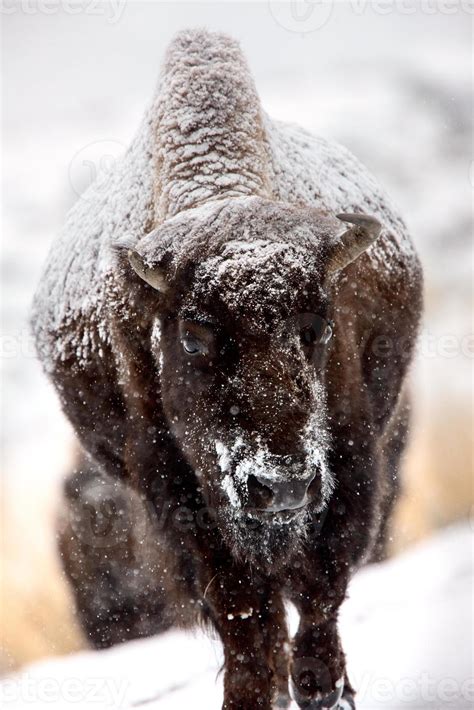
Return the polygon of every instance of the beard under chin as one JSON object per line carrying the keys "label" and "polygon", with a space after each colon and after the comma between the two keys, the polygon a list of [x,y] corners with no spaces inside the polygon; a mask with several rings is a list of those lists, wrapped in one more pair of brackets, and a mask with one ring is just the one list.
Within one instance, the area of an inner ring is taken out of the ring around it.
{"label": "beard under chin", "polygon": [[307,538],[310,515],[308,511],[304,509],[286,519],[284,515],[266,516],[255,516],[230,506],[225,506],[218,517],[218,526],[225,542],[235,559],[259,569],[275,572],[291,560],[291,558],[301,550]]}

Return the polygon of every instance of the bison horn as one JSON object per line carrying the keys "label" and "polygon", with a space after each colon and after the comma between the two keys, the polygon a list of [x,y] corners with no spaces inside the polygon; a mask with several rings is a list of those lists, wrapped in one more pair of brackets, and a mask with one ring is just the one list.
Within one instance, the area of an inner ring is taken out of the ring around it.
{"label": "bison horn", "polygon": [[141,255],[135,250],[128,250],[128,258],[131,265],[134,270],[141,279],[160,292],[164,292],[168,290],[168,284],[167,284],[163,273],[160,267],[150,267],[146,265]]}
{"label": "bison horn", "polygon": [[364,252],[377,239],[380,234],[382,227],[381,223],[374,217],[363,214],[351,214],[338,214],[337,219],[355,225],[344,232],[336,241],[329,259],[328,266],[328,272],[333,273],[344,268]]}
{"label": "bison horn", "polygon": [[124,237],[115,244],[116,249],[126,251],[129,263],[138,276],[149,285],[161,292],[168,291],[168,286],[162,269],[158,266],[151,267],[147,265],[143,256],[135,249],[132,241],[129,237]]}

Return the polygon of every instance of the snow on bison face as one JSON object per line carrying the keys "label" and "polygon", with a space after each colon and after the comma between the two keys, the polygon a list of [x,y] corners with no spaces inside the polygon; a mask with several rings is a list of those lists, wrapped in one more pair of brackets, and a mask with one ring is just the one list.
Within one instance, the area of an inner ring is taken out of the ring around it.
{"label": "snow on bison face", "polygon": [[345,216],[352,224],[348,230],[340,220],[317,212],[253,197],[219,200],[180,214],[166,222],[128,251],[130,263],[139,276],[156,291],[156,315],[150,343],[161,375],[162,403],[173,435],[197,475],[206,500],[236,537],[236,528],[258,526],[301,527],[308,511],[321,511],[328,502],[334,483],[327,465],[329,441],[327,424],[325,366],[332,340],[331,305],[325,292],[328,276],[357,257],[378,236],[379,224],[362,214]]}

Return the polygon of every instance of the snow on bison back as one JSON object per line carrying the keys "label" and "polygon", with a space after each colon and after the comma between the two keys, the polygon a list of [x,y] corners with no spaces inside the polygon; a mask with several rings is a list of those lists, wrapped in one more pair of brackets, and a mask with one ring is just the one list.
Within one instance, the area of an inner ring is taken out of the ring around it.
{"label": "snow on bison back", "polygon": [[[97,182],[77,202],[52,250],[34,302],[33,324],[39,354],[84,451],[78,468],[67,481],[59,544],[85,633],[97,648],[205,619],[223,641],[225,662],[224,707],[243,709],[285,707],[289,703],[288,676],[296,702],[304,708],[355,707],[337,628],[337,614],[351,576],[360,565],[383,554],[388,519],[398,487],[397,472],[406,437],[408,401],[402,390],[414,347],[421,308],[421,270],[404,223],[372,177],[346,149],[265,116],[239,45],[226,36],[200,31],[181,32],[169,47],[156,95],[129,150],[105,180]],[[290,655],[283,600],[294,602],[302,619]]]}

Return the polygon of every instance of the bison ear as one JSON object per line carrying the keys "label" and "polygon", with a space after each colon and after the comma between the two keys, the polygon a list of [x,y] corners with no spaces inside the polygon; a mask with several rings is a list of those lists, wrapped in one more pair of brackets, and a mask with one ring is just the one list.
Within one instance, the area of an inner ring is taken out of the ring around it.
{"label": "bison ear", "polygon": [[380,234],[382,227],[381,223],[374,217],[363,214],[338,214],[337,218],[342,221],[353,225],[336,238],[331,246],[327,265],[328,273],[332,274],[346,267],[371,246]]}
{"label": "bison ear", "polygon": [[148,265],[146,259],[137,248],[133,240],[129,237],[125,237],[115,243],[115,249],[121,253],[126,255],[128,262],[138,276],[149,285],[164,294],[169,288],[166,278],[166,271],[164,265],[156,264],[152,266]]}

